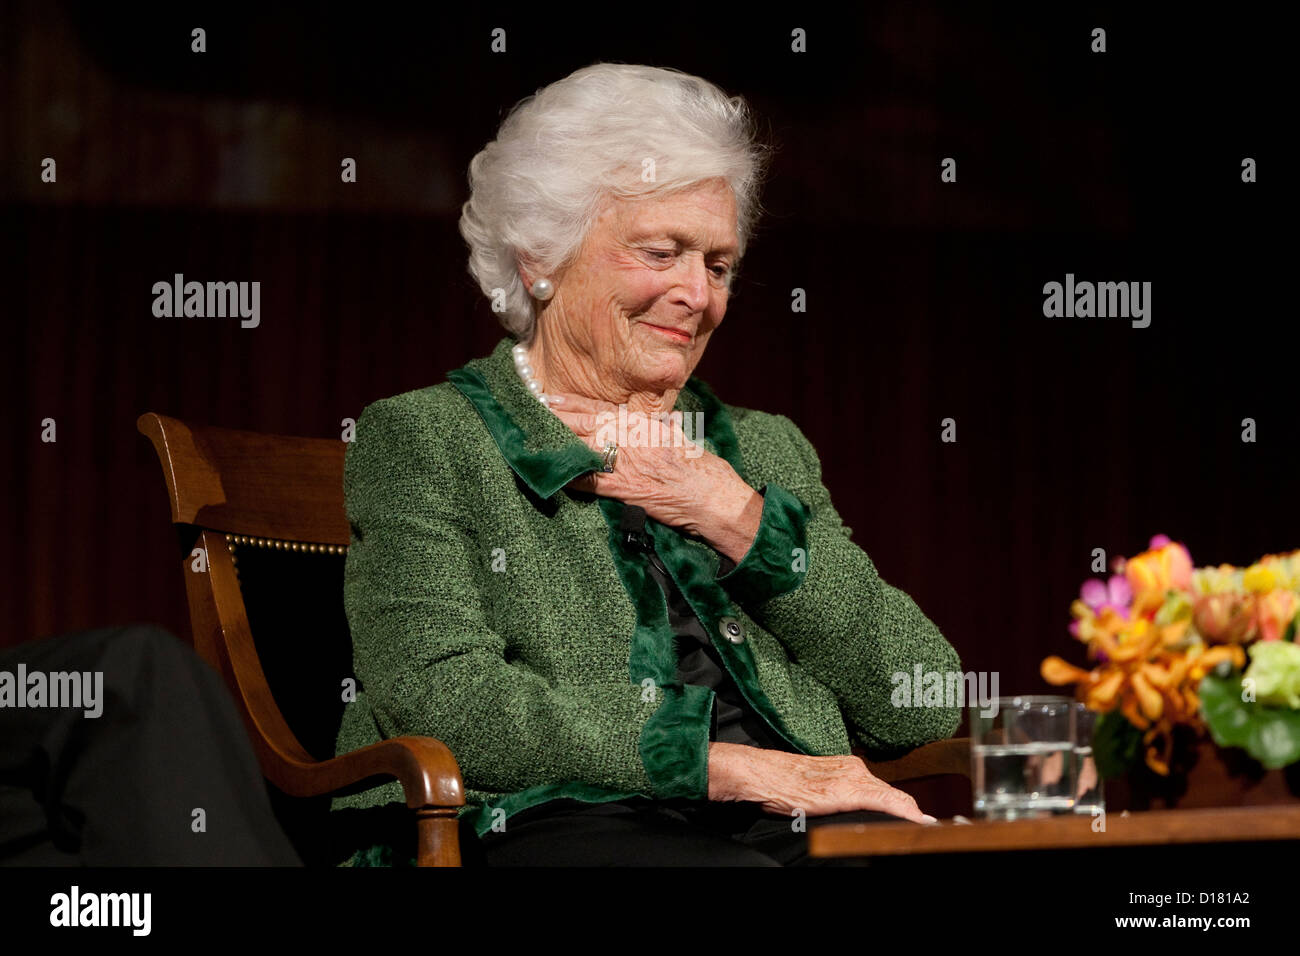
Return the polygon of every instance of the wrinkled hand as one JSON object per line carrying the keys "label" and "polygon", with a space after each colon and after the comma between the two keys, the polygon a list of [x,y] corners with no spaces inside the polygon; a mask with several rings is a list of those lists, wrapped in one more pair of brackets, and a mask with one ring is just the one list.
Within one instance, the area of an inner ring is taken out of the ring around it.
{"label": "wrinkled hand", "polygon": [[810,816],[865,810],[882,812],[918,823],[936,823],[935,818],[922,812],[912,796],[878,779],[858,756],[810,756],[713,741],[709,748],[709,800],[758,802],[765,811],[789,817],[798,809]]}
{"label": "wrinkled hand", "polygon": [[681,412],[666,413],[656,419],[638,412],[627,411],[626,444],[619,444],[618,424],[619,406],[569,393],[557,393],[561,401],[549,409],[595,452],[601,453],[607,440],[619,445],[614,472],[589,472],[574,479],[567,487],[639,506],[654,520],[701,538],[738,563],[751,546],[761,519],[763,497],[742,480],[730,463],[689,439],[683,430]]}

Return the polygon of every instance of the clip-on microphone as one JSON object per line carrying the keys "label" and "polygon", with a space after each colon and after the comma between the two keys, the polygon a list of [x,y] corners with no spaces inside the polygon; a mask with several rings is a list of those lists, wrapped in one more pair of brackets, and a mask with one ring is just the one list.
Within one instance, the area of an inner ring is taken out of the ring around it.
{"label": "clip-on microphone", "polygon": [[625,505],[620,520],[620,537],[624,545],[635,547],[641,550],[649,550],[650,546],[649,536],[645,531],[646,512],[643,507],[632,505]]}

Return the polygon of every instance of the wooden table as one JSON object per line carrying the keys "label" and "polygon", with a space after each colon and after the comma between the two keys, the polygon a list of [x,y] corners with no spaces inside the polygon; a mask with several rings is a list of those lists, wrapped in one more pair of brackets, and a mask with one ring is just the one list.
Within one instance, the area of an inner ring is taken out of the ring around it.
{"label": "wooden table", "polygon": [[831,824],[809,827],[809,852],[812,857],[886,856],[975,852],[1065,849],[1100,847],[1211,843],[1268,840],[1300,840],[1300,805],[1294,805],[1161,810],[1106,814],[1103,830],[1095,830],[1093,817],[1073,814],[1029,820],[961,823],[946,820],[928,826],[908,822],[872,824]]}

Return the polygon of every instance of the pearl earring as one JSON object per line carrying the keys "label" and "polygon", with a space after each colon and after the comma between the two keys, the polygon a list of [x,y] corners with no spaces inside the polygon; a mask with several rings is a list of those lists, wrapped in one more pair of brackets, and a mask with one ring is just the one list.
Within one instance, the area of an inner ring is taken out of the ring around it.
{"label": "pearl earring", "polygon": [[546,278],[538,278],[532,285],[530,292],[532,296],[539,300],[545,301],[551,299],[554,293],[554,288],[552,282]]}

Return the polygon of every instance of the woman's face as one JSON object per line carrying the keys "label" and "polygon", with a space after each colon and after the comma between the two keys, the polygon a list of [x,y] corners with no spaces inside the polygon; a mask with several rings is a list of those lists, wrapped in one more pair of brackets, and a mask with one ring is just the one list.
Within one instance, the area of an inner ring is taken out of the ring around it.
{"label": "woman's face", "polygon": [[662,197],[608,200],[574,262],[560,274],[555,293],[541,316],[549,348],[558,339],[564,352],[577,357],[602,391],[641,393],[680,389],[695,369],[714,330],[721,324],[728,304],[730,275],[737,261],[736,203],[725,180],[714,180]]}

